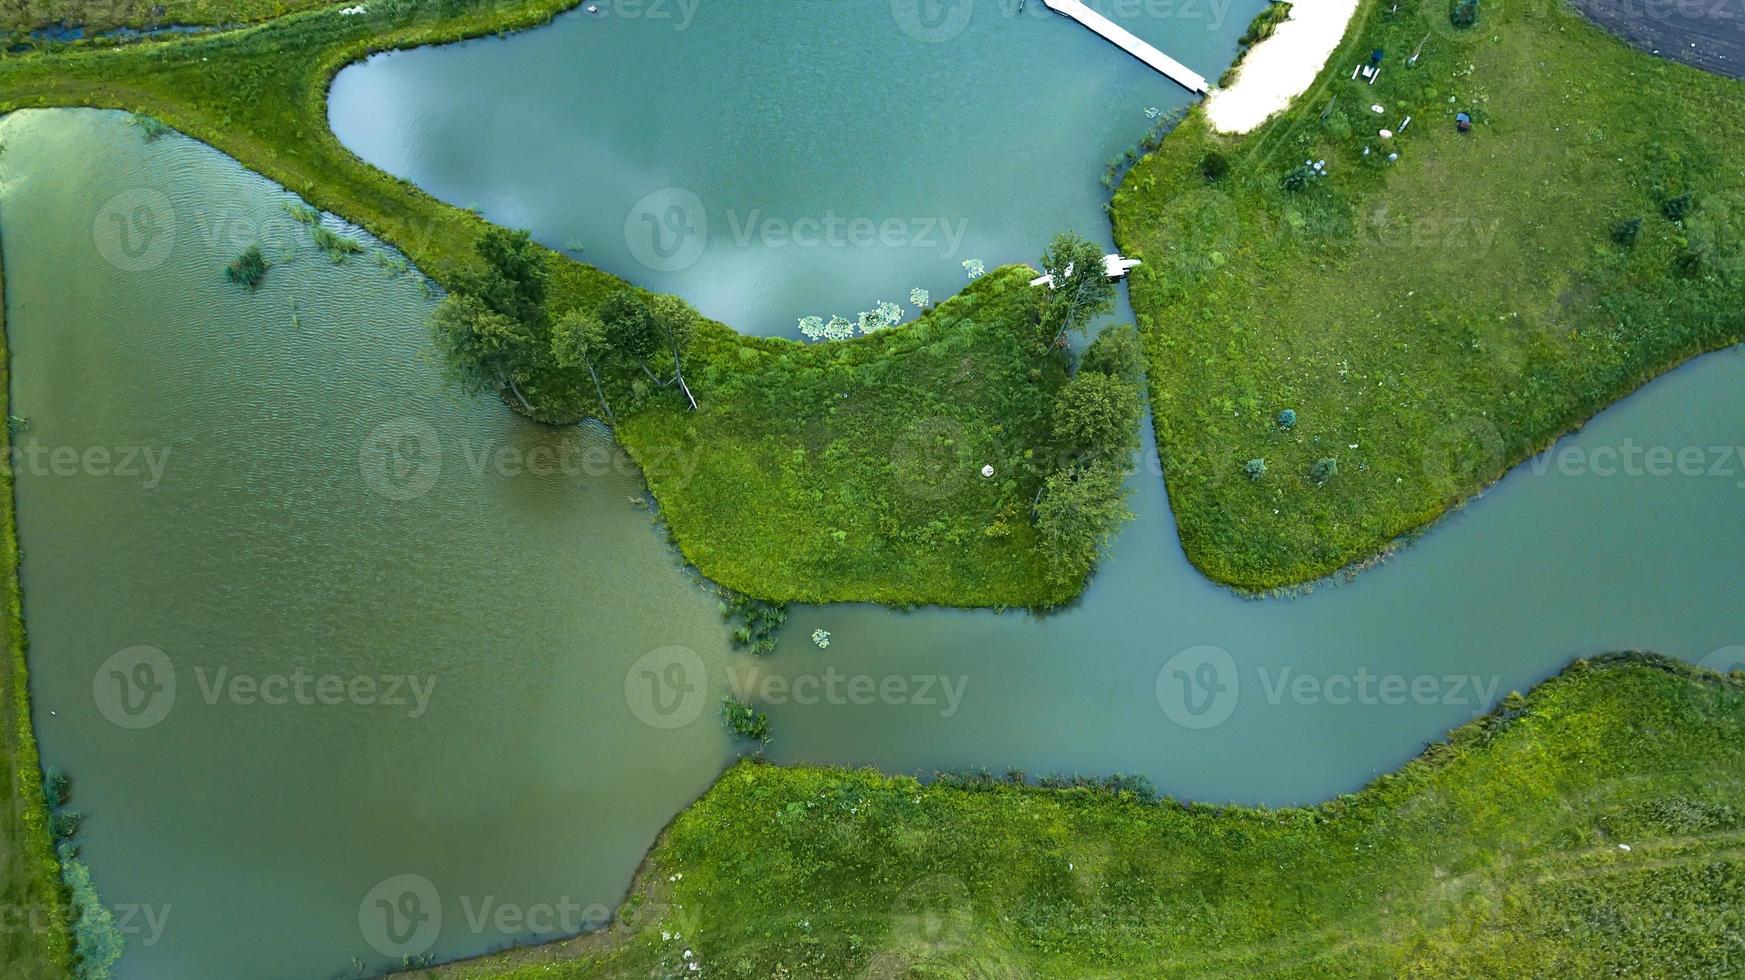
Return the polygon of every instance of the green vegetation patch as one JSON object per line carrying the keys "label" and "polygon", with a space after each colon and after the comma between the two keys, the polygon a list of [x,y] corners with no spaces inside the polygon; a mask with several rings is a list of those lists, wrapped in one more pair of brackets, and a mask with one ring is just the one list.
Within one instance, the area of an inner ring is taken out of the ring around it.
{"label": "green vegetation patch", "polygon": [[1731,680],[1656,658],[1633,656],[1578,663],[1525,698],[1512,694],[1494,715],[1463,727],[1396,773],[1318,806],[1276,810],[1179,804],[1118,783],[1054,791],[997,780],[932,784],[866,771],[739,764],[662,835],[613,928],[595,937],[445,967],[434,975],[457,978],[709,976],[720,977],[1075,977],[1720,976],[1736,973],[1745,926],[1745,677]]}
{"label": "green vegetation patch", "polygon": [[[0,766],[6,777],[0,787],[0,908],[8,916],[0,931],[0,961],[9,980],[43,980],[66,977],[70,963],[68,910],[60,883],[61,870],[55,853],[29,702],[26,641],[18,576],[19,552],[15,519],[14,477],[11,467],[0,468],[0,621],[6,649],[6,663],[0,673],[0,714]],[[9,400],[8,356],[0,343],[0,405]],[[13,424],[27,424],[8,415],[8,425],[0,429],[0,448],[10,453]],[[0,329],[4,320],[4,274],[0,269]],[[58,781],[50,789],[62,792]]]}
{"label": "green vegetation patch", "polygon": [[[1287,112],[1244,138],[1215,135],[1197,111],[1124,179],[1111,209],[1118,242],[1145,262],[1130,277],[1131,297],[1145,338],[1163,467],[1187,555],[1214,579],[1257,591],[1307,581],[1369,558],[1496,480],[1503,472],[1653,376],[1695,355],[1745,338],[1745,86],[1630,50],[1552,0],[1486,4],[1469,30],[1453,26],[1446,4],[1366,4],[1318,83]],[[1376,82],[1350,76],[1380,51]],[[1244,476],[1249,460],[1264,460],[1264,476]],[[1299,414],[1290,428],[1275,421],[1285,407]],[[1458,112],[1471,118],[1471,132],[1457,130]]]}

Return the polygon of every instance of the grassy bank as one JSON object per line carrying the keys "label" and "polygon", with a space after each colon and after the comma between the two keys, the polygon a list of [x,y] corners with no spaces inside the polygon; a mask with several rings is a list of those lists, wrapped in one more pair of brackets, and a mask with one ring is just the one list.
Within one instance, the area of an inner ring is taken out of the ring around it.
{"label": "grassy bank", "polygon": [[619,924],[605,935],[454,965],[427,974],[452,978],[682,975],[688,948],[709,977],[1085,976],[1722,976],[1738,972],[1745,933],[1745,683],[1651,657],[1629,656],[1579,663],[1363,790],[1314,807],[1277,810],[1188,806],[1096,791],[1053,791],[998,783],[955,788],[869,772],[740,764],[673,823],[652,852]]}
{"label": "grassy bank", "polygon": [[[685,412],[679,397],[646,399],[620,418],[619,439],[645,470],[684,555],[711,579],[742,592],[774,600],[859,600],[964,606],[1048,606],[1069,599],[1077,588],[1050,584],[1029,509],[1051,453],[1044,413],[1065,376],[1058,357],[1018,339],[1035,317],[1016,270],[1001,270],[915,324],[852,341],[824,344],[746,337],[719,323],[704,322],[685,365],[702,410]],[[337,69],[374,51],[536,25],[569,5],[567,0],[504,3],[377,1],[364,16],[317,10],[219,36],[114,49],[23,56],[0,62],[0,111],[36,106],[80,105],[141,110],[216,147],[323,208],[354,221],[402,249],[419,268],[446,285],[474,261],[472,245],[486,224],[358,161],[330,134],[325,117],[326,86]],[[624,282],[552,252],[551,316],[579,308],[594,310]],[[998,476],[983,482],[979,470],[993,464]]]}
{"label": "grassy bank", "polygon": [[0,33],[15,31],[25,32],[54,25],[84,27],[89,34],[119,27],[146,28],[164,25],[218,25],[257,22],[320,5],[327,0],[0,0]]}
{"label": "grassy bank", "polygon": [[[11,427],[0,427],[0,449],[4,449],[8,464],[0,469],[0,628],[3,632],[6,657],[0,688],[0,765],[6,780],[0,791],[0,909],[7,917],[0,927],[0,961],[8,978],[43,980],[67,976],[69,960],[67,915],[44,802],[43,779],[32,725],[18,567],[20,556],[16,530],[11,453]],[[9,410],[9,360],[4,343],[0,342],[0,405]],[[0,267],[0,341],[4,338],[4,270]]]}
{"label": "grassy bank", "polygon": [[[1552,0],[1480,0],[1477,26],[1457,31],[1442,4],[1366,4],[1318,83],[1287,112],[1244,138],[1213,135],[1197,111],[1124,179],[1111,208],[1118,242],[1146,262],[1131,278],[1131,296],[1146,340],[1162,461],[1186,552],[1212,578],[1255,590],[1303,582],[1368,558],[1494,481],[1510,467],[1656,374],[1745,335],[1745,85],[1631,51]],[[1375,85],[1349,76],[1377,48],[1385,53]],[[1336,459],[1337,476],[1317,483],[1310,470],[1319,458]],[[1327,176],[1288,175],[1306,160],[1325,160]],[[1265,476],[1250,481],[1244,465],[1264,458]],[[1471,134],[1456,132],[1456,112],[1474,117]],[[1277,423],[1283,409],[1297,413],[1294,428]],[[1641,219],[1634,241],[1623,225]]]}

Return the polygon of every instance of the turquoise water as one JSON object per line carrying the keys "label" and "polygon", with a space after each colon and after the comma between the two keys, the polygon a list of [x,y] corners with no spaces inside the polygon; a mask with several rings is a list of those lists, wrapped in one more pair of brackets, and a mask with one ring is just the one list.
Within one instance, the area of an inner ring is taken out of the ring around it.
{"label": "turquoise water", "polygon": [[[758,660],[730,652],[711,597],[675,556],[644,504],[641,479],[597,430],[542,428],[443,389],[421,322],[434,300],[381,246],[333,266],[283,214],[284,192],[214,151],[176,136],[149,143],[117,113],[22,112],[0,122],[0,237],[5,262],[14,413],[28,417],[15,463],[35,717],[45,761],[73,772],[86,856],[108,903],[154,909],[163,931],[131,934],[120,977],[333,976],[398,959],[370,913],[383,883],[425,879],[441,919],[421,949],[442,960],[589,925],[616,903],[653,835],[733,757],[713,704],[729,688],[752,695],[773,717],[775,760],[856,763],[917,772],[974,765],[1033,772],[1142,773],[1177,797],[1281,804],[1324,799],[1396,766],[1450,728],[1585,653],[1642,647],[1725,667],[1745,654],[1745,443],[1745,355],[1722,351],[1647,386],[1373,572],[1296,600],[1246,601],[1208,584],[1182,559],[1149,444],[1133,483],[1136,515],[1082,602],[1050,617],[840,606],[796,609],[775,655]],[[428,690],[423,708],[375,692],[275,705],[228,682],[240,673],[264,688],[297,672]],[[143,646],[161,651],[178,688],[162,719],[148,725],[115,701],[114,670],[136,679]],[[1605,474],[1608,449],[1705,453],[1700,474]],[[221,267],[254,240],[275,264],[258,294],[224,283]],[[504,905],[532,915],[533,928],[484,913]]]}
{"label": "turquoise water", "polygon": [[[1051,235],[1070,228],[1112,247],[1105,211],[1104,165],[1133,147],[1157,122],[1148,115],[1187,105],[1188,93],[1098,37],[1030,0],[913,0],[824,3],[790,0],[731,5],[658,0],[640,6],[603,4],[600,16],[577,10],[534,32],[378,56],[340,72],[330,92],[330,121],[340,140],[370,163],[503,225],[528,228],[554,249],[579,244],[578,258],[649,288],[682,294],[706,313],[749,333],[793,335],[798,316],[856,315],[883,300],[903,303],[917,286],[940,298],[962,288],[964,260],[1034,263]],[[1210,78],[1227,63],[1259,0],[1121,1],[1098,7]]]}

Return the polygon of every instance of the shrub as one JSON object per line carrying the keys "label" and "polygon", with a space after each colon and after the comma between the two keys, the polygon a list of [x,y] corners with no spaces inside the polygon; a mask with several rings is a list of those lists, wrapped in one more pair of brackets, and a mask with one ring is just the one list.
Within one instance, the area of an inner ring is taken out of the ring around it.
{"label": "shrub", "polygon": [[70,778],[65,771],[58,766],[51,765],[45,769],[44,788],[45,802],[50,807],[58,807],[67,803],[70,798],[71,785]]}
{"label": "shrub", "polygon": [[269,267],[258,245],[252,245],[226,267],[226,276],[231,282],[245,286],[251,290],[255,290],[265,275]]}
{"label": "shrub", "polygon": [[76,836],[82,826],[83,816],[79,810],[66,809],[57,811],[52,814],[50,820],[50,828],[52,836],[58,840],[64,840]]}
{"label": "shrub", "polygon": [[1461,29],[1469,29],[1476,24],[1478,17],[1478,0],[1454,0],[1449,15],[1450,23],[1455,27]]}
{"label": "shrub", "polygon": [[1244,474],[1252,481],[1258,481],[1263,478],[1267,470],[1267,466],[1264,458],[1254,458],[1244,463]]}
{"label": "shrub", "polygon": [[1664,217],[1673,222],[1682,222],[1690,214],[1694,201],[1693,194],[1685,193],[1667,199],[1662,203],[1661,210]]}
{"label": "shrub", "polygon": [[768,716],[730,694],[723,697],[721,708],[723,724],[737,736],[752,739],[766,745],[770,740]]}
{"label": "shrub", "polygon": [[1315,175],[1313,168],[1309,164],[1305,163],[1297,166],[1285,174],[1281,181],[1282,188],[1289,192],[1299,192],[1307,188]]}
{"label": "shrub", "polygon": [[1230,168],[1230,164],[1227,158],[1221,152],[1213,151],[1206,154],[1200,162],[1199,168],[1202,176],[1207,182],[1216,182],[1226,176]]}
{"label": "shrub", "polygon": [[335,263],[343,262],[347,256],[361,253],[364,247],[355,240],[340,235],[324,227],[315,226],[312,231],[312,239],[315,245]]}
{"label": "shrub", "polygon": [[1639,239],[1643,226],[1643,219],[1639,217],[1631,217],[1620,221],[1613,226],[1611,233],[1611,239],[1617,244],[1627,247],[1633,247]]}
{"label": "shrub", "polygon": [[1140,383],[1143,364],[1143,355],[1139,337],[1135,328],[1130,324],[1106,328],[1084,354],[1079,372],[1100,372],[1135,386]]}
{"label": "shrub", "polygon": [[1317,460],[1311,467],[1310,476],[1313,481],[1318,484],[1324,484],[1335,476],[1338,468],[1336,459],[1329,457],[1324,457]]}
{"label": "shrub", "polygon": [[1280,411],[1277,416],[1276,420],[1279,427],[1285,429],[1289,429],[1293,428],[1297,420],[1297,414],[1294,409],[1287,408]]}

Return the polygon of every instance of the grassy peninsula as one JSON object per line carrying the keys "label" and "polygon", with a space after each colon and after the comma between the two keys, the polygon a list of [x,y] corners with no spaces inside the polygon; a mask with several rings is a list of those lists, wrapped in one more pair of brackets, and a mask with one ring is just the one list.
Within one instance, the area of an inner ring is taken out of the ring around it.
{"label": "grassy peninsula", "polygon": [[[1455,28],[1445,4],[1365,4],[1317,83],[1290,108],[1246,137],[1217,135],[1197,110],[1123,180],[1111,206],[1117,241],[1143,260],[1129,287],[1145,341],[1163,470],[1187,555],[1213,579],[1256,591],[1305,582],[1367,559],[1476,493],[1514,465],[1652,377],[1700,353],[1745,339],[1745,85],[1630,50],[1554,0],[1479,1],[1474,26]],[[1352,73],[1382,53],[1374,85]],[[1314,479],[1318,460],[1336,460],[1336,476]],[[1263,458],[1265,475],[1251,480],[1246,465]],[[1456,113],[1470,115],[1471,133],[1457,132]]]}
{"label": "grassy peninsula", "polygon": [[692,958],[717,977],[1456,976],[1722,976],[1739,968],[1745,922],[1745,683],[1650,656],[1628,655],[1575,664],[1525,697],[1517,696],[1365,789],[1316,806],[1275,810],[1181,804],[1103,790],[1049,790],[997,781],[919,782],[872,772],[740,764],[672,824],[652,851],[616,925],[602,934],[418,973],[452,979],[682,976]]}

